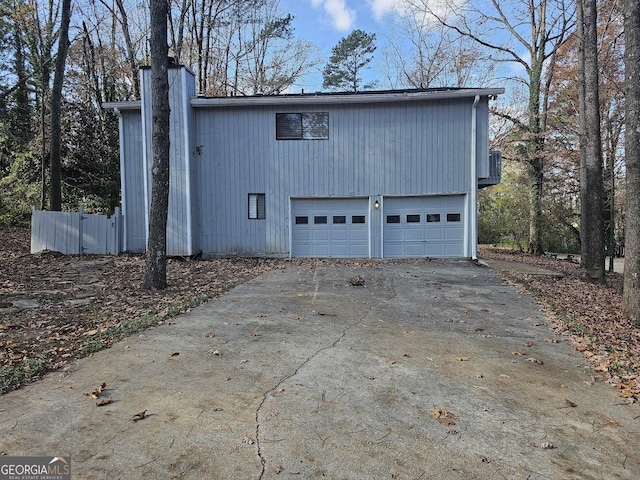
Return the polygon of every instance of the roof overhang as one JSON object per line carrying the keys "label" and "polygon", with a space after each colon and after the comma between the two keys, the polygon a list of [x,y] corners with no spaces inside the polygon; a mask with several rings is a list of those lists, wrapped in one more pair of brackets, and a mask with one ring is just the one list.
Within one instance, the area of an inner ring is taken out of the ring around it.
{"label": "roof overhang", "polygon": [[[504,88],[469,89],[443,89],[419,91],[370,92],[358,93],[342,93],[338,94],[330,93],[252,96],[204,97],[195,97],[190,99],[191,106],[196,108],[272,106],[281,105],[317,105],[348,104],[371,104],[397,102],[411,102],[440,100],[482,97],[494,97],[505,92]],[[141,101],[132,101],[130,102],[104,102],[102,107],[116,112],[127,110],[141,110]]]}
{"label": "roof overhang", "polygon": [[112,110],[116,112],[126,110],[141,110],[141,101],[126,101],[124,102],[106,102],[102,104],[102,109]]}
{"label": "roof overhang", "polygon": [[404,91],[327,94],[274,95],[256,96],[210,97],[201,97],[193,98],[189,101],[193,107],[206,108],[236,106],[263,106],[286,105],[317,105],[340,104],[370,104],[396,102],[408,102],[442,100],[448,99],[484,97],[492,97],[505,93],[505,88],[488,88],[486,89],[447,89],[428,91]]}

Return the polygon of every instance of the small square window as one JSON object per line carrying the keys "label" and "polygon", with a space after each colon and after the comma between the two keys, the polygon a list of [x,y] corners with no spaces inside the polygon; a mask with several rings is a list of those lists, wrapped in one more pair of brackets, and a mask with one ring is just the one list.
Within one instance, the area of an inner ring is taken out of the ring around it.
{"label": "small square window", "polygon": [[428,214],[427,213],[426,218],[427,223],[439,223],[440,221],[440,214]]}
{"label": "small square window", "polygon": [[387,215],[386,219],[387,223],[392,224],[399,224],[400,222],[400,215]]}
{"label": "small square window", "polygon": [[260,194],[250,193],[248,196],[248,219],[265,219],[266,215],[265,194]]}
{"label": "small square window", "polygon": [[305,225],[309,223],[308,221],[308,217],[306,216],[296,216],[295,219],[295,224],[298,225]]}
{"label": "small square window", "polygon": [[346,216],[342,215],[334,215],[333,218],[333,224],[346,224]]}
{"label": "small square window", "polygon": [[327,216],[314,216],[314,224],[327,224]]}
{"label": "small square window", "polygon": [[354,224],[364,224],[365,222],[365,216],[363,215],[354,215],[353,217],[352,215],[351,223]]}
{"label": "small square window", "polygon": [[446,219],[447,217],[447,222],[460,222],[461,220],[461,214],[459,213],[448,213]]}
{"label": "small square window", "polygon": [[420,223],[420,215],[418,214],[410,214],[406,216],[406,222],[409,223]]}

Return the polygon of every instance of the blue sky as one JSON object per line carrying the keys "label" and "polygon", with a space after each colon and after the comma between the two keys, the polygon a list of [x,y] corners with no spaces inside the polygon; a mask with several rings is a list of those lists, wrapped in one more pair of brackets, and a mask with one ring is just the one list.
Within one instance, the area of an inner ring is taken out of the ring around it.
{"label": "blue sky", "polygon": [[288,5],[285,1],[282,7],[294,15],[295,35],[309,40],[318,45],[324,62],[315,74],[307,76],[303,81],[296,84],[296,88],[303,88],[307,91],[317,91],[322,90],[322,79],[321,70],[328,60],[332,48],[344,37],[356,29],[361,29],[368,33],[376,33],[377,39],[378,53],[384,42],[384,31],[386,21],[394,14],[393,5],[399,3],[394,0],[289,0]]}
{"label": "blue sky", "polygon": [[[294,84],[290,91],[296,93],[302,89],[306,92],[322,91],[322,70],[328,61],[333,46],[355,29],[361,29],[368,33],[375,33],[377,48],[371,67],[365,74],[365,81],[378,80],[377,89],[397,88],[383,79],[382,67],[377,68],[376,62],[381,62],[387,38],[392,29],[392,25],[399,15],[408,13],[403,7],[405,0],[281,0],[281,8],[294,16],[295,35],[309,40],[318,46],[321,63],[315,71]],[[523,75],[521,67],[513,63],[501,64],[501,71],[504,76]],[[437,10],[446,9],[447,0],[430,0],[428,5]],[[522,51],[523,59],[528,54]]]}

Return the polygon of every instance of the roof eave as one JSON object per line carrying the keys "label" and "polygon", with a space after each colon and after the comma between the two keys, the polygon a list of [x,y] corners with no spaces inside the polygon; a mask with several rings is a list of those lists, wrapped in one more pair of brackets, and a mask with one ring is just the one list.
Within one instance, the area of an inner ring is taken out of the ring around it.
{"label": "roof eave", "polygon": [[488,88],[486,89],[464,89],[429,92],[430,91],[420,92],[366,93],[331,95],[322,94],[312,95],[290,95],[214,97],[207,98],[201,97],[193,98],[189,101],[193,107],[199,107],[250,106],[295,105],[328,104],[368,104],[392,102],[436,100],[458,98],[473,98],[477,96],[495,96],[505,93],[505,88]]}
{"label": "roof eave", "polygon": [[102,104],[102,108],[108,110],[118,111],[127,110],[141,110],[141,101],[125,101],[123,102],[105,102]]}

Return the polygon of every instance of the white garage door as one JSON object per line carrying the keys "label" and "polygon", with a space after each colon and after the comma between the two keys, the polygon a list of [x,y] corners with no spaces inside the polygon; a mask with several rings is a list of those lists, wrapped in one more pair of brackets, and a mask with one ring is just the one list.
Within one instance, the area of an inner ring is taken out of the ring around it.
{"label": "white garage door", "polygon": [[319,199],[292,199],[292,257],[334,257],[341,258],[369,256],[369,227],[368,208],[369,202],[367,198],[323,198]]}
{"label": "white garage door", "polygon": [[462,257],[464,253],[464,196],[418,197],[385,198],[383,216],[383,245],[385,258],[430,257]]}

